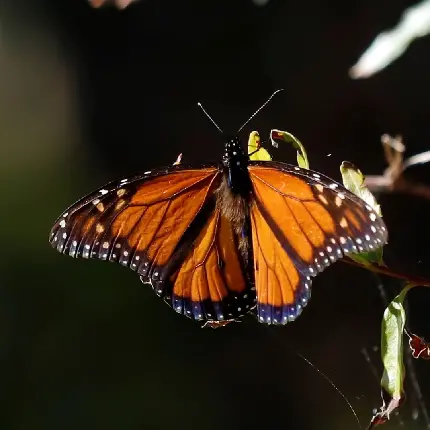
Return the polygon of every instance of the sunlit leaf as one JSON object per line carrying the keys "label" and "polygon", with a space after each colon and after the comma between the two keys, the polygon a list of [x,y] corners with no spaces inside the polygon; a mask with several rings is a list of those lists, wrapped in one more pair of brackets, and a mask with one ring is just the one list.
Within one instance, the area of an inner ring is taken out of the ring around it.
{"label": "sunlit leaf", "polygon": [[344,161],[341,165],[340,169],[344,186],[350,191],[357,195],[376,211],[381,217],[382,215],[380,206],[377,202],[376,199],[365,184],[365,178],[361,171],[355,166],[351,162]]}
{"label": "sunlit leaf", "polygon": [[383,261],[383,248],[379,248],[375,250],[370,252],[362,252],[355,254],[349,254],[348,257],[352,260],[364,266],[371,268],[372,264],[376,264],[380,266],[385,266],[385,263]]}
{"label": "sunlit leaf", "polygon": [[381,382],[382,387],[393,397],[400,398],[403,394],[403,380],[404,376],[403,355],[403,333],[406,317],[403,303],[406,293],[413,287],[409,285],[402,290],[402,291],[389,305],[384,312],[382,324],[381,351],[384,368],[384,373]]}
{"label": "sunlit leaf", "polygon": [[182,160],[182,155],[184,154],[180,153],[177,158],[176,160],[173,164],[173,165],[177,165],[181,164]]}
{"label": "sunlit leaf", "polygon": [[272,160],[271,156],[267,150],[261,146],[260,134],[256,131],[252,131],[249,136],[248,145],[248,153],[250,160],[259,161],[268,161]]}
{"label": "sunlit leaf", "polygon": [[390,414],[401,405],[404,399],[404,391],[403,386],[405,371],[403,360],[403,335],[406,318],[403,302],[406,294],[413,285],[407,285],[402,291],[389,305],[384,312],[381,333],[381,353],[384,369],[381,381],[382,395],[383,404],[379,411],[373,418],[369,428],[373,428],[377,425],[384,423],[390,419]]}
{"label": "sunlit leaf", "polygon": [[300,141],[294,136],[290,133],[276,129],[272,129],[270,134],[270,138],[273,146],[278,147],[278,141],[283,141],[291,144],[297,152],[297,162],[300,167],[307,169],[309,169],[309,164],[306,152],[304,147]]}

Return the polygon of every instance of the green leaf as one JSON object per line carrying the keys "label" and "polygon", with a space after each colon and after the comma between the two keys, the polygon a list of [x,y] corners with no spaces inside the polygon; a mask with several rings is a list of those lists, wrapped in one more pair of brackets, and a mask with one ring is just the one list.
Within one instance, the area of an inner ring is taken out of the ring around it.
{"label": "green leaf", "polygon": [[406,294],[414,285],[408,285],[402,291],[389,305],[384,312],[382,324],[381,343],[381,352],[384,369],[383,375],[381,381],[382,388],[394,399],[399,399],[403,397],[404,364],[403,363],[403,334],[406,318],[403,302]]}
{"label": "green leaf", "polygon": [[250,160],[261,161],[269,161],[272,159],[269,153],[266,149],[261,146],[261,141],[259,133],[256,131],[252,131],[249,136],[248,143],[248,153]]}
{"label": "green leaf", "polygon": [[300,141],[294,136],[290,133],[276,129],[272,129],[270,133],[270,138],[273,146],[278,147],[277,140],[282,140],[293,145],[293,146],[297,151],[297,161],[298,165],[302,168],[309,169],[309,164],[306,152],[304,147]]}
{"label": "green leaf", "polygon": [[384,312],[381,333],[381,353],[384,369],[381,381],[382,394],[383,404],[378,413],[373,418],[368,428],[372,428],[389,420],[391,413],[401,405],[404,399],[404,392],[403,385],[405,374],[405,370],[403,360],[403,349],[404,330],[406,319],[403,303],[406,293],[415,285],[409,284],[402,291],[389,305]]}
{"label": "green leaf", "polygon": [[345,161],[341,163],[340,169],[344,186],[363,200],[377,212],[381,217],[382,214],[380,206],[377,202],[376,199],[365,184],[365,178],[361,171],[355,166],[349,162]]}
{"label": "green leaf", "polygon": [[383,259],[383,249],[382,247],[368,252],[362,252],[355,254],[348,254],[348,257],[358,263],[364,266],[370,266],[374,263],[380,266],[385,266]]}

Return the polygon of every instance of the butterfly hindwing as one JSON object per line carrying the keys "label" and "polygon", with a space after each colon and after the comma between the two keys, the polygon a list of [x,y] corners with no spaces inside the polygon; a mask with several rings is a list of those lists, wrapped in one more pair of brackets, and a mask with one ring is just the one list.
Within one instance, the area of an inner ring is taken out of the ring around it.
{"label": "butterfly hindwing", "polygon": [[171,293],[166,297],[166,301],[178,312],[197,320],[214,321],[224,321],[234,319],[247,313],[255,306],[255,292],[251,287],[242,270],[241,263],[234,231],[229,220],[223,216],[217,207],[211,214],[205,226],[199,230],[198,235],[186,257],[177,268],[167,284]]}
{"label": "butterfly hindwing", "polygon": [[252,236],[254,255],[254,266],[257,295],[258,320],[273,324],[284,324],[296,318],[310,298],[311,277],[315,276],[326,267],[345,254],[372,250],[380,247],[387,242],[386,228],[381,218],[362,200],[339,184],[319,173],[282,163],[273,162],[254,163],[249,166],[253,197],[251,207]]}

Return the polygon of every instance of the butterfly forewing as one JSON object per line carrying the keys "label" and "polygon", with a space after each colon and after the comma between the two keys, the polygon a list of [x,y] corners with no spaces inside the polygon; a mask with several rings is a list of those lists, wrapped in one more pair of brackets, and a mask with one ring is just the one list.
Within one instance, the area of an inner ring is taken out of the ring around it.
{"label": "butterfly forewing", "polygon": [[[201,206],[214,181],[219,174],[215,167],[200,170],[181,167],[169,167],[127,179],[112,182],[95,192],[90,194],[77,202],[64,212],[55,223],[50,235],[50,243],[59,251],[74,257],[105,259],[116,261],[120,254],[118,250],[122,249],[122,256],[127,257],[136,248],[147,250],[143,245],[158,239],[163,234],[167,234],[165,228],[158,232],[157,224],[166,219],[167,214],[171,215],[173,209],[178,209],[177,205],[170,202],[176,198],[183,202],[188,196],[199,197],[195,200]],[[120,263],[129,264],[129,258],[119,258]],[[194,205],[191,217],[201,208]],[[173,214],[172,218],[177,220],[178,224],[182,222],[179,217]],[[176,233],[181,229],[179,224]],[[136,239],[137,234],[142,242]],[[188,226],[183,225],[183,230]],[[151,223],[145,226],[145,222]]]}
{"label": "butterfly forewing", "polygon": [[310,295],[310,278],[345,254],[373,250],[385,244],[387,240],[387,231],[381,218],[362,200],[339,184],[319,173],[286,164],[273,162],[250,163],[249,170],[252,186],[253,201],[251,207],[252,235],[254,254],[254,266],[259,320],[272,324],[284,324],[296,318],[308,302]]}

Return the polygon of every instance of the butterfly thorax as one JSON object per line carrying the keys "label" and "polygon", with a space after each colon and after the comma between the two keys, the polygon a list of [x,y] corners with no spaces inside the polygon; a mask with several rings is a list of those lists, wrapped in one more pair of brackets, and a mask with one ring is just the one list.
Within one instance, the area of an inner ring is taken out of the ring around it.
{"label": "butterfly thorax", "polygon": [[248,158],[243,149],[240,141],[238,137],[234,137],[226,141],[224,155],[222,160],[229,188],[233,194],[238,194],[245,197],[249,194],[251,187],[247,168],[248,166]]}

